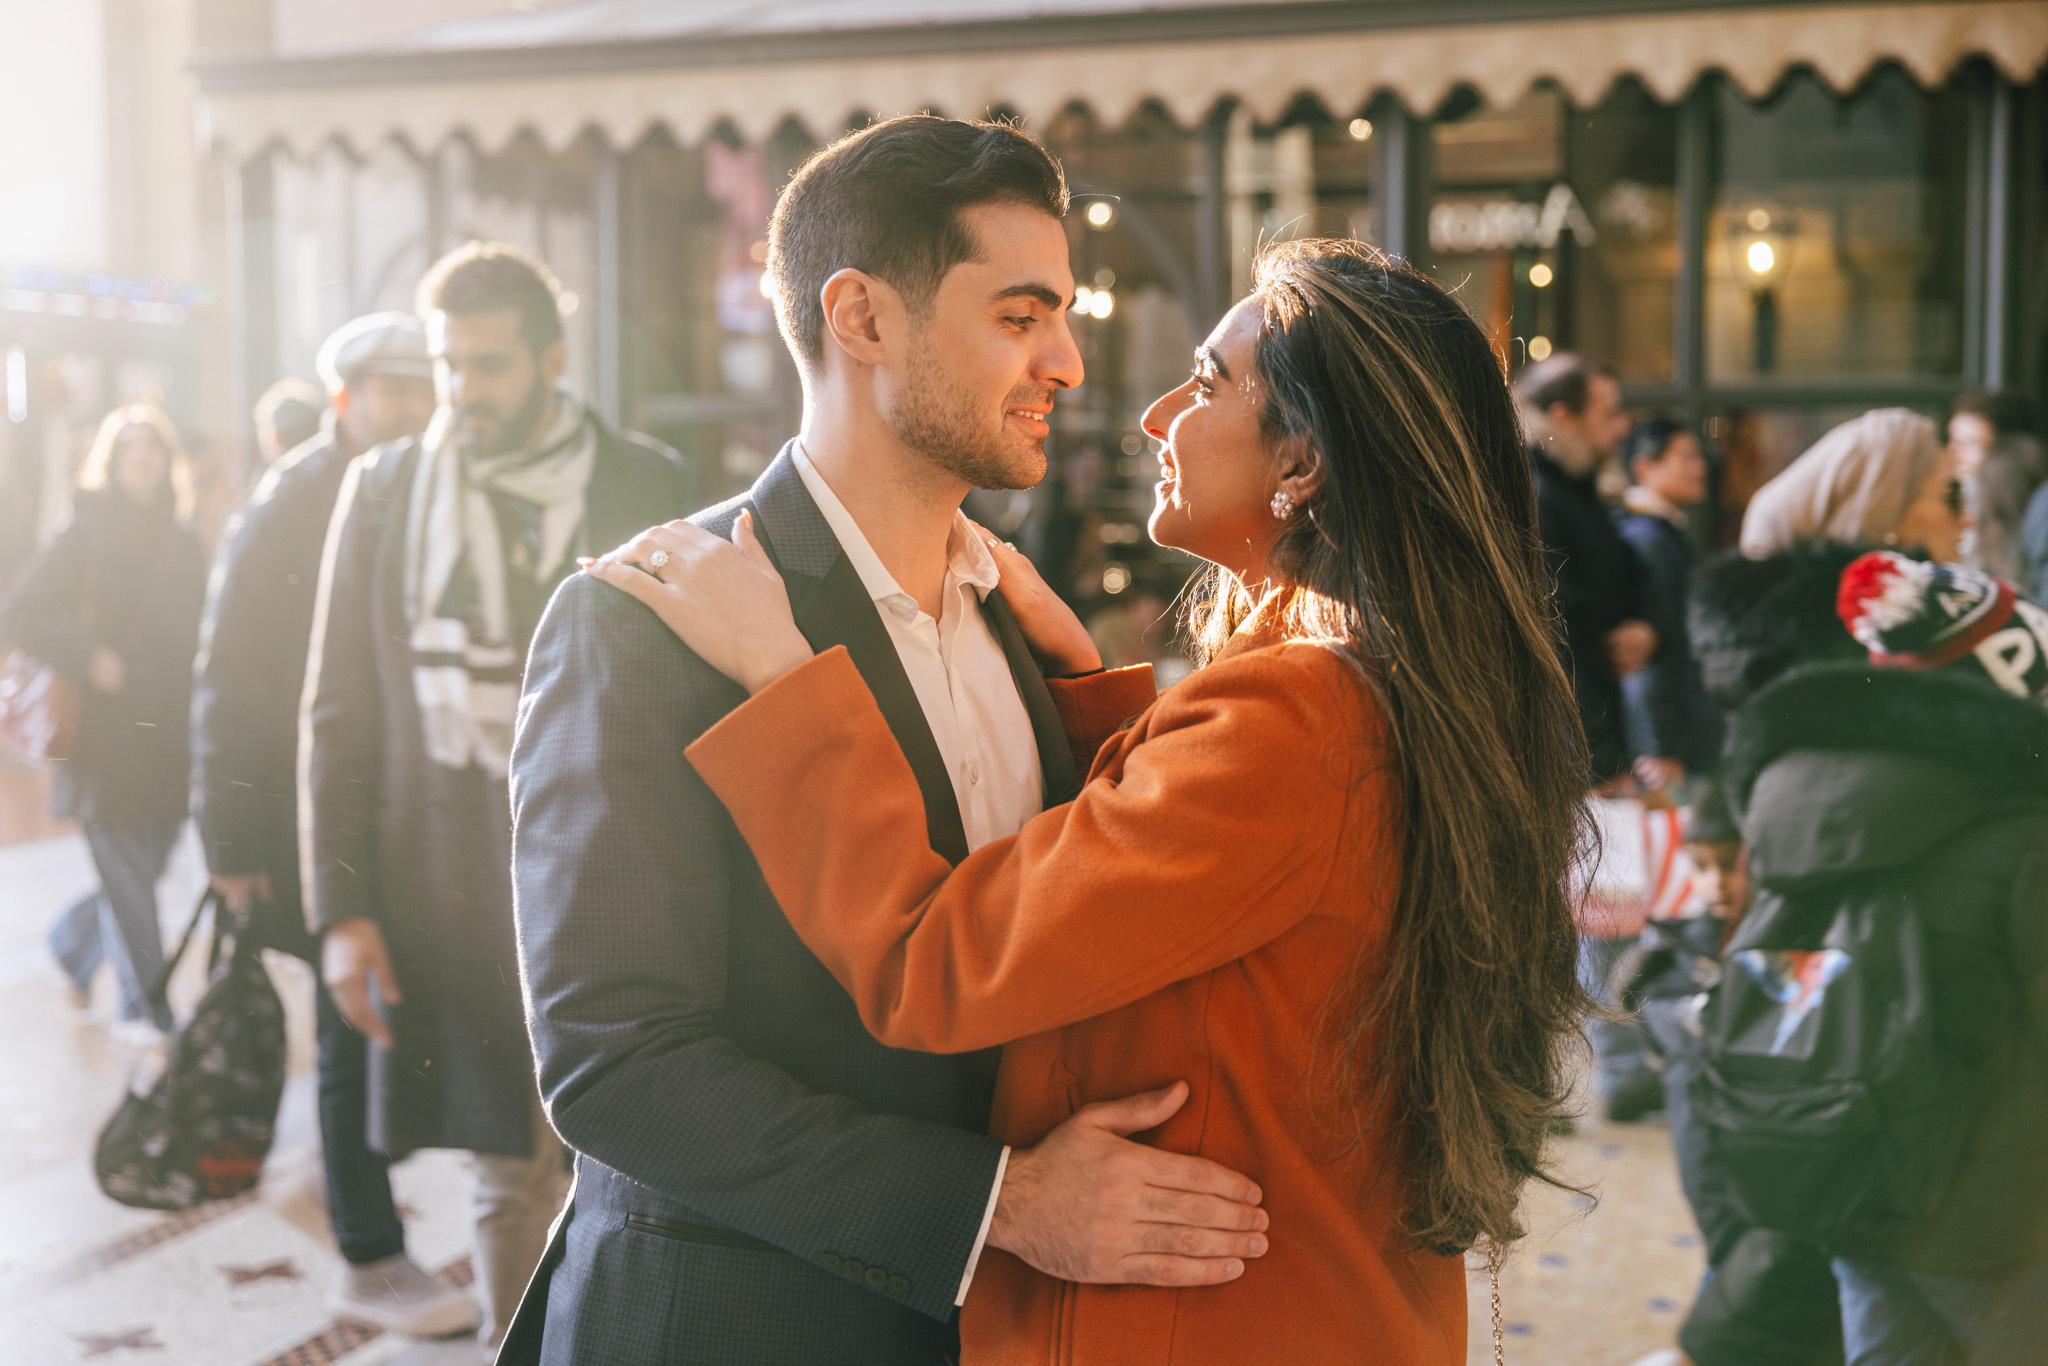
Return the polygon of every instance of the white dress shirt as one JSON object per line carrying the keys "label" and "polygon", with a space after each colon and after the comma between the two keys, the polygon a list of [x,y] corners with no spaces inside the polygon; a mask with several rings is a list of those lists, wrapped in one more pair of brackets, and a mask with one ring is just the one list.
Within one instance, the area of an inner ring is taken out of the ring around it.
{"label": "white dress shirt", "polygon": [[[951,779],[970,851],[1013,834],[1042,809],[1042,779],[1036,737],[1002,647],[981,611],[982,600],[999,585],[999,571],[991,554],[964,514],[956,512],[947,542],[947,569],[938,621],[927,615],[879,561],[863,531],[797,442],[792,445],[792,463],[874,603],[907,674]],[[963,1304],[987,1236],[1010,1154],[1006,1146],[955,1303]]]}

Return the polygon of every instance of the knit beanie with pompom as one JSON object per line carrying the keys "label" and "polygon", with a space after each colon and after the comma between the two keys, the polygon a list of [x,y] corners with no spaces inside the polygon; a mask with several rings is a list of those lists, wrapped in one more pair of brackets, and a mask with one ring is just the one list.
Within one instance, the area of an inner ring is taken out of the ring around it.
{"label": "knit beanie with pompom", "polygon": [[2048,612],[2019,597],[2015,586],[1964,565],[1920,562],[1893,552],[1883,551],[1861,555],[1841,572],[1837,612],[1851,634],[1869,650],[1871,662],[1879,667],[1918,670],[1960,665],[1980,671],[2002,690],[2022,698],[2048,696]]}

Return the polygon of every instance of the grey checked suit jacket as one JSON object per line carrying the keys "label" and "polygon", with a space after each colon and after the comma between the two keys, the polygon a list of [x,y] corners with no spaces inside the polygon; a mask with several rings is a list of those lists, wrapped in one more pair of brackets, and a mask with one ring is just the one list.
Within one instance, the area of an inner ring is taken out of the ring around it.
{"label": "grey checked suit jacket", "polygon": [[[542,1091],[551,1121],[578,1154],[576,1191],[512,1328],[500,1362],[629,1366],[677,1363],[934,1365],[951,1350],[953,1301],[993,1183],[1001,1146],[986,1136],[994,1055],[933,1056],[885,1048],[864,1031],[852,1001],[789,928],[725,810],[684,759],[684,746],[744,698],[627,594],[580,576],[558,590],[532,644],[512,764],[513,860],[522,978]],[[886,628],[784,451],[748,494],[691,519],[722,535],[746,505],[786,580],[799,624],[817,649],[846,644],[921,781],[932,847],[956,862],[967,850],[952,786]],[[1035,726],[1050,804],[1073,795],[1075,767],[1044,684],[998,591],[986,603]]]}

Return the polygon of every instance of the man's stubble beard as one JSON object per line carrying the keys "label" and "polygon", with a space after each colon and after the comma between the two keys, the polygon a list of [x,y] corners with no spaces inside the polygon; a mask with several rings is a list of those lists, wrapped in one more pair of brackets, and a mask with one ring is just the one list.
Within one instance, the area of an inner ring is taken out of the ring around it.
{"label": "man's stubble beard", "polygon": [[465,435],[460,422],[463,410],[457,409],[455,431],[470,455],[475,457],[488,458],[509,454],[527,448],[538,434],[539,423],[549,395],[549,386],[537,377],[519,407],[507,421],[502,422],[497,435],[486,438],[480,435]]}
{"label": "man's stubble beard", "polygon": [[[1047,469],[1043,442],[1012,436],[1003,420],[991,429],[979,421],[973,397],[949,383],[929,334],[919,338],[907,368],[907,383],[889,420],[895,438],[943,471],[977,488],[996,490],[1029,489],[1041,482]],[[1039,406],[1051,397],[1050,389],[1019,389],[1006,396],[1005,406]]]}

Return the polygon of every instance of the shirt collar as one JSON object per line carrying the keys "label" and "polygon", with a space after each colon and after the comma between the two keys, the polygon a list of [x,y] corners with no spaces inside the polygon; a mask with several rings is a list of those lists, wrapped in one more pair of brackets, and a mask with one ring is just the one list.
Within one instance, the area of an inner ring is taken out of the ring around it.
{"label": "shirt collar", "polygon": [[1623,505],[1632,512],[1662,518],[1681,530],[1687,526],[1687,513],[1650,489],[1641,485],[1632,485],[1623,491]]}
{"label": "shirt collar", "polygon": [[[915,601],[884,567],[860,527],[808,457],[800,440],[792,443],[792,464],[874,602],[893,608],[899,599],[915,608]],[[948,534],[948,575],[974,588],[979,598],[984,598],[999,585],[999,570],[991,553],[963,512],[956,511]]]}

